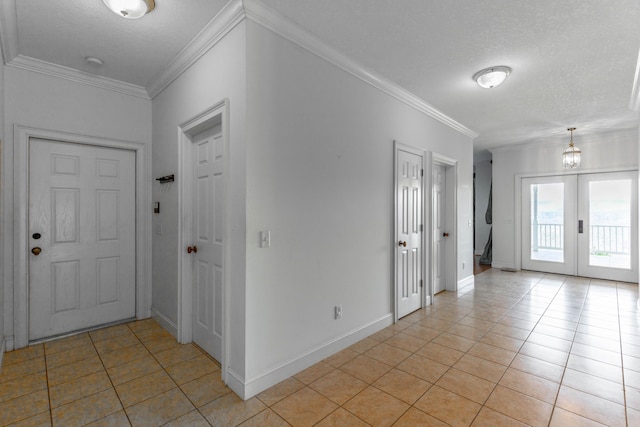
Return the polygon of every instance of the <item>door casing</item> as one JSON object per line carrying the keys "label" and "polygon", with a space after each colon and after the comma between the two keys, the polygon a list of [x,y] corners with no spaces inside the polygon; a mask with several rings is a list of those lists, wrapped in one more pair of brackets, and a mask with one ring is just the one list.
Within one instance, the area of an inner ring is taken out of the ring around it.
{"label": "door casing", "polygon": [[180,183],[179,190],[180,223],[178,234],[179,283],[178,288],[178,323],[177,327],[178,341],[182,343],[192,342],[193,334],[192,318],[193,312],[193,283],[191,263],[192,259],[187,253],[185,248],[190,244],[193,231],[192,218],[193,192],[191,174],[191,162],[193,158],[193,137],[204,130],[220,124],[225,154],[223,161],[224,210],[223,217],[223,258],[222,317],[223,327],[221,369],[222,381],[228,383],[229,340],[230,330],[230,258],[230,232],[229,183],[230,167],[228,99],[225,99],[179,125],[178,130],[179,152],[179,165],[178,178]]}
{"label": "door casing", "polygon": [[131,150],[136,153],[136,184],[136,250],[136,317],[140,319],[150,317],[151,295],[151,231],[150,210],[146,208],[151,205],[150,194],[150,158],[146,144],[137,142],[115,140],[15,125],[14,130],[14,229],[13,247],[4,248],[14,252],[13,282],[14,322],[14,337],[8,339],[7,350],[22,348],[29,344],[28,332],[29,328],[28,276],[29,244],[28,216],[29,144],[32,138],[112,148]]}

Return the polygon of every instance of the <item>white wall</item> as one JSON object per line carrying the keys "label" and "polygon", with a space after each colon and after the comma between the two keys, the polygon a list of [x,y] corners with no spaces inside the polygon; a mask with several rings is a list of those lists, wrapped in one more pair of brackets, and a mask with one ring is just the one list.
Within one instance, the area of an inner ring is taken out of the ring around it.
{"label": "white wall", "polygon": [[6,338],[11,338],[13,333],[13,163],[14,126],[18,125],[36,128],[90,136],[145,143],[151,143],[151,104],[149,100],[110,91],[46,75],[7,66],[4,70],[5,91],[4,96],[4,126],[2,153],[2,228],[4,298],[4,333]]}
{"label": "white wall", "polygon": [[492,165],[490,160],[479,162],[474,164],[475,182],[475,254],[482,254],[490,234],[491,225],[486,223],[486,214],[490,193],[492,177]]}
{"label": "white wall", "polygon": [[[568,137],[542,143],[492,150],[493,158],[493,267],[498,268],[506,267],[520,268],[520,249],[516,244],[517,227],[516,208],[521,201],[514,199],[516,174],[537,175],[550,175],[568,173],[562,169],[561,159],[563,150],[568,146]],[[636,129],[616,132],[603,133],[582,138],[579,133],[574,134],[574,144],[582,150],[581,172],[632,169],[638,168],[638,134]]]}
{"label": "white wall", "polygon": [[[393,140],[458,159],[458,279],[472,275],[473,250],[472,215],[472,143],[471,139],[394,99],[317,56],[254,23],[248,22],[247,45],[247,176],[246,379],[249,390],[256,391],[291,366],[301,366],[341,338],[392,315],[393,227]],[[259,248],[258,238],[260,230],[271,230],[271,248]],[[343,319],[333,320],[333,307],[343,305]]]}
{"label": "white wall", "polygon": [[[231,308],[230,360],[227,361],[229,369],[241,376],[244,372],[245,348],[244,330],[245,320],[245,296],[244,292],[245,260],[245,109],[246,97],[245,60],[246,52],[244,23],[240,23],[217,44],[153,100],[153,178],[178,173],[179,161],[178,129],[179,125],[217,104],[225,98],[229,99],[230,113],[230,173],[232,221],[231,228]],[[175,335],[178,319],[178,264],[183,250],[178,239],[180,220],[178,193],[179,183],[160,184],[154,180],[153,189],[153,200],[160,202],[160,214],[153,215],[153,312]],[[163,234],[157,233],[160,227]]]}

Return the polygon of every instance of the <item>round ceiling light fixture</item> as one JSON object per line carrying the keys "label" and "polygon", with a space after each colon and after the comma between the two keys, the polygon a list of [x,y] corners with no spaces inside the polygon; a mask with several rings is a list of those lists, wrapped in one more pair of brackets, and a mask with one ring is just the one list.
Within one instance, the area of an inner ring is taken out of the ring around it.
{"label": "round ceiling light fixture", "polygon": [[96,66],[101,66],[105,63],[102,60],[96,57],[88,56],[89,57],[85,57],[85,60],[88,64]]}
{"label": "round ceiling light fixture", "polygon": [[495,87],[503,83],[512,70],[509,66],[494,66],[481,70],[474,74],[473,79],[481,87],[490,89]]}
{"label": "round ceiling light fixture", "polygon": [[153,10],[155,8],[155,4],[154,0],[103,0],[103,2],[111,11],[120,16],[129,19],[137,19],[142,17]]}

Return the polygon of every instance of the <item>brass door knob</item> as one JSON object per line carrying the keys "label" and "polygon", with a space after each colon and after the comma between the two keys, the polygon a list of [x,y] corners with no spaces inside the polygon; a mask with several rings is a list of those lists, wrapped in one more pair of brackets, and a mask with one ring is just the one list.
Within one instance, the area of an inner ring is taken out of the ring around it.
{"label": "brass door knob", "polygon": [[42,251],[40,247],[36,247],[32,248],[31,252],[36,256],[38,256],[41,252]]}
{"label": "brass door knob", "polygon": [[193,251],[193,253],[197,253],[198,247],[194,245],[195,246],[188,246],[187,249],[187,253],[191,254]]}
{"label": "brass door knob", "polygon": [[399,241],[399,246],[405,247],[407,246],[407,242],[405,241]]}
{"label": "brass door knob", "polygon": [[443,233],[443,237],[449,237],[449,233],[445,232]]}

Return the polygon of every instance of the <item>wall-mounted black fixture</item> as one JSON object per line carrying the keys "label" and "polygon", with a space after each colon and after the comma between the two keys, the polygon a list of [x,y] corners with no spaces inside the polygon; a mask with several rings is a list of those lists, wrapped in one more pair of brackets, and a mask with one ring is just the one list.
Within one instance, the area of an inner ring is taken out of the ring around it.
{"label": "wall-mounted black fixture", "polygon": [[162,184],[172,182],[176,181],[175,180],[174,174],[172,174],[170,175],[165,176],[155,179],[158,181]]}

